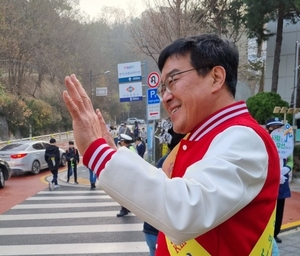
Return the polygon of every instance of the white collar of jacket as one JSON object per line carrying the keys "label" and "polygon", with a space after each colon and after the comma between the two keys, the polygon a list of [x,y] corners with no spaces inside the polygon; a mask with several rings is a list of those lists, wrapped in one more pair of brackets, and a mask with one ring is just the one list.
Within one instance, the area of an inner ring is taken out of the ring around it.
{"label": "white collar of jacket", "polygon": [[200,123],[197,127],[193,130],[188,138],[189,141],[197,141],[203,137],[206,134],[222,123],[228,120],[237,116],[245,113],[249,113],[245,102],[243,101],[239,101],[219,110]]}

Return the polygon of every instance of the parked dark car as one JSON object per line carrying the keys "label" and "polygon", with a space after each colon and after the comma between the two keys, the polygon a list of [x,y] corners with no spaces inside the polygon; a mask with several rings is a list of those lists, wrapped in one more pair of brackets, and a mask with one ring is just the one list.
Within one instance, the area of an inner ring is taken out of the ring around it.
{"label": "parked dark car", "polygon": [[0,189],[4,187],[5,185],[5,181],[9,179],[10,178],[12,173],[10,168],[7,162],[1,159],[0,160]]}

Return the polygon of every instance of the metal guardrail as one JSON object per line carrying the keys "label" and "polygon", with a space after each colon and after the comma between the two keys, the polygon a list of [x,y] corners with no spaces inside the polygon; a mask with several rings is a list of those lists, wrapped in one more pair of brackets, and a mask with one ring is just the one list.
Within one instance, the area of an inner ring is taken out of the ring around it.
{"label": "metal guardrail", "polygon": [[73,131],[69,131],[67,132],[57,133],[45,135],[32,137],[25,138],[13,140],[4,141],[0,141],[0,148],[1,148],[8,144],[15,142],[30,140],[41,140],[49,142],[49,141],[51,138],[55,138],[58,141],[64,141],[74,139]]}

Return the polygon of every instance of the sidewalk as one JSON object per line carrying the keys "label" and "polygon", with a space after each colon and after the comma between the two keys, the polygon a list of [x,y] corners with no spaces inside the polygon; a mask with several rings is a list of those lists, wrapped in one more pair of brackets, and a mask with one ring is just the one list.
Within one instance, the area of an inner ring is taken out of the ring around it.
{"label": "sidewalk", "polygon": [[283,217],[282,232],[287,231],[296,227],[300,227],[300,179],[296,179],[290,183],[290,188],[292,192],[292,197],[285,200],[284,216]]}

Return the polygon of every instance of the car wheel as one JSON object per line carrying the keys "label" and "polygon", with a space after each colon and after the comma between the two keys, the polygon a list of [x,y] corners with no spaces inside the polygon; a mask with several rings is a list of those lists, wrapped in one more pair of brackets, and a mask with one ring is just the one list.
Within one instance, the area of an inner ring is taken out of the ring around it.
{"label": "car wheel", "polygon": [[3,173],[1,169],[0,170],[0,188],[3,188],[5,185],[5,181]]}
{"label": "car wheel", "polygon": [[40,162],[37,160],[35,160],[32,164],[31,173],[36,175],[37,174],[40,172],[41,168]]}
{"label": "car wheel", "polygon": [[66,156],[65,154],[62,154],[61,159],[60,165],[63,167],[65,167],[67,163]]}

